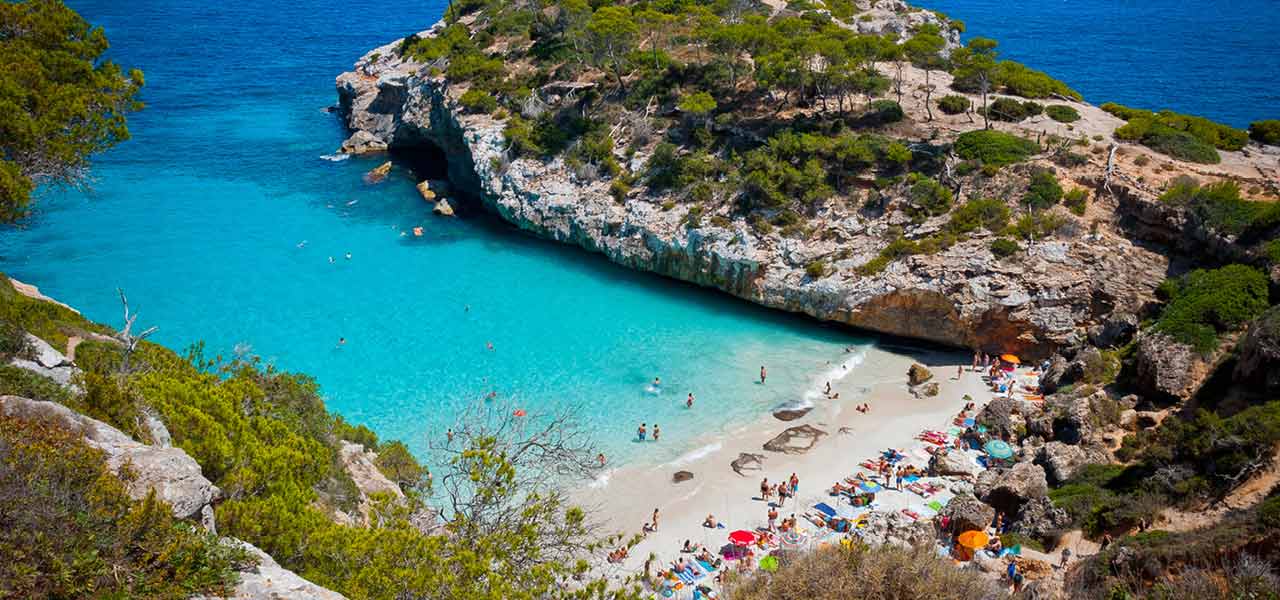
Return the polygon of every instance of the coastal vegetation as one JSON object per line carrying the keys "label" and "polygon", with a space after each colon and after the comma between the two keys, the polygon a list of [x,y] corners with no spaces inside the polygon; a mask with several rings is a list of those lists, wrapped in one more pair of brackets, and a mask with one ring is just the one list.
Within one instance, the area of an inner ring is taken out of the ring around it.
{"label": "coastal vegetation", "polygon": [[1270,120],[1265,120],[1255,121],[1251,123],[1248,131],[1251,138],[1260,143],[1274,145],[1280,145],[1280,120],[1274,119]]}
{"label": "coastal vegetation", "polygon": [[1219,333],[1234,330],[1264,312],[1270,304],[1267,278],[1261,271],[1249,266],[1234,264],[1211,270],[1198,269],[1180,277],[1165,281],[1158,290],[1166,303],[1155,325],[1155,330],[1166,334],[1181,342],[1189,344],[1201,352],[1208,353],[1216,349]]}
{"label": "coastal vegetation", "polygon": [[1118,139],[1137,142],[1159,152],[1179,159],[1197,163],[1217,164],[1221,159],[1216,150],[1240,150],[1249,141],[1247,132],[1203,118],[1164,110],[1156,112],[1128,107],[1114,103],[1103,103],[1102,109],[1126,121],[1126,124],[1116,129],[1115,135]]}
{"label": "coastal vegetation", "polygon": [[29,0],[0,3],[0,62],[6,66],[0,72],[0,221],[13,221],[26,215],[31,197],[37,185],[85,186],[91,156],[130,138],[125,115],[142,107],[136,96],[144,81],[140,70],[127,71],[103,56],[109,45],[103,29],[89,24],[60,0]]}
{"label": "coastal vegetation", "polygon": [[1222,181],[1201,186],[1195,179],[1188,176],[1181,176],[1173,181],[1160,197],[1161,202],[1188,209],[1210,228],[1224,234],[1234,236],[1246,241],[1266,235],[1272,229],[1280,225],[1280,203],[1248,200],[1242,198],[1238,184],[1231,181]]}

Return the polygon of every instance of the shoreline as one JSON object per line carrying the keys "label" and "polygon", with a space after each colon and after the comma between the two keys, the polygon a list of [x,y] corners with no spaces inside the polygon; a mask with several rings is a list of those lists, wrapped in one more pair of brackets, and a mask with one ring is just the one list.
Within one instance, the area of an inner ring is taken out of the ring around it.
{"label": "shoreline", "polygon": [[[656,465],[626,465],[610,470],[595,481],[572,492],[572,499],[592,512],[606,534],[621,534],[623,543],[641,532],[656,507],[661,513],[659,529],[644,535],[621,563],[598,565],[613,578],[640,572],[652,552],[655,571],[681,556],[680,549],[685,540],[704,545],[714,553],[725,544],[728,531],[765,526],[768,504],[758,499],[761,479],[767,477],[772,485],[795,473],[800,481],[798,496],[779,508],[779,519],[795,514],[803,528],[814,529],[801,515],[818,502],[835,503],[829,492],[832,484],[859,471],[858,463],[890,447],[902,450],[912,465],[924,466],[928,459],[915,435],[925,429],[947,429],[956,413],[964,406],[966,393],[981,407],[993,397],[982,381],[982,374],[970,371],[967,352],[936,349],[896,352],[873,346],[868,348],[859,365],[842,378],[832,380],[832,392],[839,392],[839,400],[828,400],[815,388],[818,399],[811,413],[786,423],[770,414],[723,434],[707,434],[694,441],[692,450],[671,461]],[[769,452],[762,445],[788,428],[809,425],[825,432],[808,451],[797,453]],[[907,369],[917,361],[932,370],[940,389],[938,396],[915,398],[907,389]],[[887,491],[877,496],[875,510],[896,512],[906,507],[921,508],[927,501],[907,492]],[[741,453],[764,455],[760,470],[744,470],[740,476],[729,465]],[[693,473],[693,479],[675,484],[671,476],[679,469]],[[726,526],[715,530],[701,526],[708,513]],[[866,415],[852,409],[864,401],[872,408]],[[954,376],[957,364],[966,368],[958,381]],[[934,497],[945,503],[950,493]],[[815,374],[820,379],[828,371]]]}

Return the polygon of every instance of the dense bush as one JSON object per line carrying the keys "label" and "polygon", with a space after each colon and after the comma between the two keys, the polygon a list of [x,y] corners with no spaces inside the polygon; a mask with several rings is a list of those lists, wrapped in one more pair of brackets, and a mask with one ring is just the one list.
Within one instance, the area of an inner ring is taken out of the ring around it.
{"label": "dense bush", "polygon": [[1052,119],[1059,122],[1068,123],[1074,122],[1080,119],[1079,113],[1073,107],[1065,105],[1050,105],[1044,108],[1044,113]]}
{"label": "dense bush", "polygon": [[151,495],[141,502],[132,502],[121,481],[106,469],[103,453],[86,445],[79,434],[42,423],[0,416],[0,507],[0,556],[0,596],[31,598],[182,598],[197,594],[225,595],[235,581],[235,569],[250,563],[246,553],[220,545],[215,537],[190,524],[174,522],[169,506]]}
{"label": "dense bush", "polygon": [[1082,528],[1089,536],[1097,536],[1106,531],[1136,526],[1143,519],[1150,521],[1161,506],[1161,500],[1155,496],[1140,496],[1135,483],[1141,478],[1141,468],[1112,465],[1088,464],[1062,486],[1050,491],[1049,496],[1056,506],[1067,511],[1074,523]]}
{"label": "dense bush", "polygon": [[1017,253],[1020,249],[1018,243],[1011,239],[1002,237],[996,239],[991,242],[989,248],[993,255],[1002,258],[1011,256]]}
{"label": "dense bush", "polygon": [[1038,170],[1031,176],[1027,190],[1023,197],[1022,202],[1032,208],[1042,210],[1051,207],[1059,202],[1063,195],[1063,191],[1052,171],[1046,170]]}
{"label": "dense bush", "polygon": [[[991,91],[1027,98],[1038,99],[1059,96],[1081,101],[1082,96],[1062,82],[1040,71],[1034,70],[1014,61],[1006,60],[996,64],[991,77]],[[980,81],[976,72],[958,72],[951,86],[957,90],[972,93],[980,92]]]}
{"label": "dense bush", "polygon": [[1244,131],[1203,118],[1165,110],[1157,113],[1140,109],[1135,109],[1112,103],[1106,103],[1101,108],[1129,122],[1115,130],[1115,136],[1119,139],[1138,142],[1162,153],[1184,160],[1206,164],[1216,164],[1221,160],[1215,149],[1228,150],[1240,150],[1247,142],[1248,134]]}
{"label": "dense bush", "polygon": [[809,262],[805,267],[806,274],[809,278],[814,280],[822,278],[826,274],[827,268],[824,262],[820,259]]}
{"label": "dense bush", "polygon": [[970,108],[971,102],[967,97],[958,95],[947,95],[938,99],[937,103],[940,110],[946,114],[952,115],[964,113]]}
{"label": "dense bush", "polygon": [[905,113],[900,105],[896,101],[884,99],[872,102],[868,112],[864,117],[864,119],[880,124],[888,124],[902,121],[905,117]]}
{"label": "dense bush", "polygon": [[1083,188],[1074,188],[1063,194],[1063,204],[1074,214],[1078,216],[1083,216],[1086,212],[1088,201],[1088,192]]}
{"label": "dense bush", "polygon": [[1030,101],[1020,101],[1010,98],[998,98],[990,103],[986,110],[989,117],[996,120],[1011,122],[1018,122],[1041,113],[1044,108],[1040,104]]}
{"label": "dense bush", "polygon": [[953,196],[952,192],[944,186],[932,178],[913,173],[910,178],[911,185],[908,191],[908,203],[906,211],[915,221],[922,222],[930,216],[937,216],[947,213],[951,208]]}
{"label": "dense bush", "polygon": [[497,100],[489,93],[479,89],[473,88],[464,93],[459,99],[459,104],[469,112],[485,114],[493,112],[497,107]]}
{"label": "dense bush", "polygon": [[1211,270],[1198,269],[1178,278],[1166,280],[1159,288],[1160,295],[1167,301],[1154,328],[1204,353],[1216,349],[1218,333],[1237,328],[1266,310],[1269,305],[1267,276],[1255,268],[1237,264]]}
{"label": "dense bush", "polygon": [[1009,233],[1025,240],[1033,241],[1050,237],[1062,227],[1065,221],[1063,217],[1050,211],[1039,211],[1024,215],[1009,229]]}
{"label": "dense bush", "polygon": [[993,233],[1000,233],[1007,227],[1010,213],[1008,207],[1000,200],[992,198],[973,199],[952,212],[951,219],[947,226],[949,230],[957,234],[969,233],[981,227]]}
{"label": "dense bush", "polygon": [[1248,132],[1250,137],[1261,144],[1280,145],[1280,120],[1272,119],[1274,120],[1263,120],[1251,122]]}
{"label": "dense bush", "polygon": [[1160,197],[1161,201],[1189,209],[1207,225],[1218,232],[1245,238],[1260,236],[1280,224],[1280,203],[1245,200],[1240,196],[1239,186],[1230,180],[1202,186],[1190,177],[1178,177]]}
{"label": "dense bush", "polygon": [[[1179,159],[1202,164],[1215,164],[1221,161],[1220,156],[1213,147],[1189,133],[1168,128],[1158,124],[1154,124],[1137,138],[1142,144],[1160,153]],[[1126,135],[1117,130],[1116,135],[1124,140]]]}
{"label": "dense bush", "polygon": [[1038,146],[1033,142],[1015,135],[995,130],[977,130],[961,134],[956,140],[954,148],[958,156],[967,160],[978,160],[984,165],[997,167],[1024,161],[1039,151]]}

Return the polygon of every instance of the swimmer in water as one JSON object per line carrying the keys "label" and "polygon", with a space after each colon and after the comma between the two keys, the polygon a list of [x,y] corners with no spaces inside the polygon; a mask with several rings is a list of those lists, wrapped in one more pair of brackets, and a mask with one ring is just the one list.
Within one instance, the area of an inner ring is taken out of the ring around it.
{"label": "swimmer in water", "polygon": [[301,248],[305,247],[307,243],[307,240],[303,240],[297,244],[296,243],[296,247],[300,249]]}
{"label": "swimmer in water", "polygon": [[606,464],[606,458],[604,454],[603,453],[599,453],[597,457],[597,460],[600,466],[600,467],[604,467]]}
{"label": "swimmer in water", "polygon": [[340,338],[337,344],[337,347],[341,347],[345,345],[346,342],[345,337],[340,337]]}
{"label": "swimmer in water", "polygon": [[686,403],[686,407],[690,409],[692,408],[694,401],[694,396],[692,392],[691,391],[688,395]]}
{"label": "swimmer in water", "polygon": [[491,400],[496,398],[497,396],[497,392],[495,391],[490,391],[486,397],[486,399],[487,399]]}
{"label": "swimmer in water", "polygon": [[328,257],[328,261],[330,264],[334,264],[335,262],[334,258],[331,256]]}
{"label": "swimmer in water", "polygon": [[760,384],[764,384],[766,380],[767,372],[765,366],[762,365],[760,369]]}
{"label": "swimmer in water", "polygon": [[491,342],[486,342],[486,348],[491,351],[495,350],[493,343]]}
{"label": "swimmer in water", "polygon": [[655,377],[652,384],[655,388],[660,386],[661,382],[659,377]]}
{"label": "swimmer in water", "polygon": [[345,259],[347,260],[351,260],[352,258],[352,253],[348,252],[345,255]]}

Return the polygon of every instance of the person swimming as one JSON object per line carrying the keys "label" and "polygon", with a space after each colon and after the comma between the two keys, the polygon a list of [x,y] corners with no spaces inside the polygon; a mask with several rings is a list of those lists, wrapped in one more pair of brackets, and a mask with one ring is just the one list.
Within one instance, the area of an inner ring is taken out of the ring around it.
{"label": "person swimming", "polygon": [[344,347],[346,342],[345,337],[340,337],[340,338],[337,343],[337,347]]}
{"label": "person swimming", "polygon": [[661,382],[660,377],[655,377],[652,383],[652,384],[655,388],[660,386]]}

